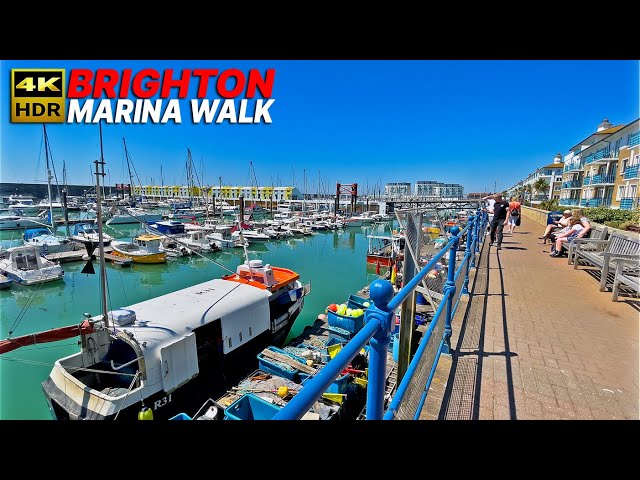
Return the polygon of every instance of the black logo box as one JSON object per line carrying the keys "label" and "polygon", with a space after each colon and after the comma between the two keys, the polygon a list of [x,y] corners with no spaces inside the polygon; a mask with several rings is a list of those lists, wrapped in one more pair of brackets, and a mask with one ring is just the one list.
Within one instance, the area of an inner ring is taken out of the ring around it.
{"label": "black logo box", "polygon": [[[32,70],[28,71],[13,71],[13,98],[60,98],[64,97],[64,86],[62,83],[63,71],[47,71]],[[38,91],[39,78],[43,78],[45,81],[55,77],[58,79],[51,83],[60,90],[58,91],[53,91],[48,88],[44,89],[44,91]],[[21,82],[30,77],[33,79],[34,90],[30,91],[17,87]]]}

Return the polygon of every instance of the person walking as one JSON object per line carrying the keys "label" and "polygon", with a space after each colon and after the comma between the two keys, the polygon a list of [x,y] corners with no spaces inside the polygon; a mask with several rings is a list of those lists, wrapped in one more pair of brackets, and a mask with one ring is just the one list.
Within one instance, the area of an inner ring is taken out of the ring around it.
{"label": "person walking", "polygon": [[490,233],[490,246],[493,246],[497,239],[497,249],[501,250],[501,246],[503,238],[503,229],[508,223],[510,217],[509,202],[503,199],[501,194],[497,193],[495,196],[495,202],[493,206],[494,214],[491,224]]}
{"label": "person walking", "polygon": [[510,212],[509,220],[507,228],[507,233],[514,234],[516,226],[518,226],[520,219],[521,210],[521,206],[520,202],[518,202],[516,197],[512,197],[509,206],[509,214]]}
{"label": "person walking", "polygon": [[488,219],[486,231],[486,235],[490,235],[491,228],[491,224],[493,219],[494,214],[495,194],[491,194],[482,198],[486,203],[484,209],[488,215]]}

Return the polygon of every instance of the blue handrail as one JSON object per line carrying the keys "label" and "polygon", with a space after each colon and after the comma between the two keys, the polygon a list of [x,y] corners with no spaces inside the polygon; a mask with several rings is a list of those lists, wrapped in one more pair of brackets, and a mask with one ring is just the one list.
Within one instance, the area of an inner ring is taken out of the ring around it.
{"label": "blue handrail", "polygon": [[[370,286],[369,294],[374,303],[365,312],[365,325],[319,372],[305,382],[304,386],[272,419],[277,420],[298,420],[308,411],[365,345],[370,341],[366,410],[368,420],[393,419],[415,372],[428,343],[443,311],[445,311],[445,327],[443,337],[441,341],[416,413],[417,419],[422,408],[441,353],[449,354],[451,350],[450,340],[452,332],[451,321],[459,302],[460,296],[467,293],[470,266],[475,266],[475,258],[479,249],[479,244],[483,241],[487,218],[487,213],[478,209],[475,215],[471,215],[465,228],[453,227],[449,241],[395,296],[391,282],[377,278]],[[394,312],[400,306],[447,252],[449,253],[448,278],[444,288],[443,297],[429,325],[386,413],[384,413],[384,398],[386,385],[386,374],[387,352],[393,326]],[[460,240],[466,233],[466,245],[463,259],[457,267],[456,256]],[[458,294],[455,307],[453,301],[456,292],[456,281],[464,270],[464,286]]]}

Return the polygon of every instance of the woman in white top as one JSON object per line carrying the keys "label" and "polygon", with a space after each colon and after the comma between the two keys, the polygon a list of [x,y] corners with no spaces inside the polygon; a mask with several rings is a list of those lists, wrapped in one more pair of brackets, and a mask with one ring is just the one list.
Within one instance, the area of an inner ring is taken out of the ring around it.
{"label": "woman in white top", "polygon": [[570,242],[580,234],[584,229],[579,217],[573,217],[573,215],[570,219],[570,227],[567,231],[556,236],[555,245],[555,250],[549,255],[553,257],[558,257],[562,255],[562,249],[563,243],[567,243]]}
{"label": "woman in white top", "polygon": [[549,224],[546,228],[544,233],[542,237],[538,238],[544,242],[538,242],[542,244],[546,244],[547,239],[549,239],[552,232],[556,235],[565,231],[568,226],[569,228],[570,220],[572,214],[571,210],[565,210],[562,217],[558,220],[553,220],[553,223]]}

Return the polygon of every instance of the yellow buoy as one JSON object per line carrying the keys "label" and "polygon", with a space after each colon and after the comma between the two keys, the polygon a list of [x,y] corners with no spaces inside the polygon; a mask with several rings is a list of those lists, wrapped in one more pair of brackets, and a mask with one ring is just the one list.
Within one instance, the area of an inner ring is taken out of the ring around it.
{"label": "yellow buoy", "polygon": [[307,366],[312,367],[314,363],[313,360],[309,359],[306,362]]}
{"label": "yellow buoy", "polygon": [[153,412],[149,407],[143,406],[139,413],[138,414],[138,420],[153,420]]}
{"label": "yellow buoy", "polygon": [[289,390],[287,386],[280,386],[277,391],[277,395],[281,398],[282,398],[286,397],[289,392]]}

